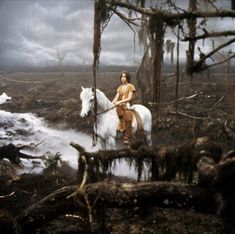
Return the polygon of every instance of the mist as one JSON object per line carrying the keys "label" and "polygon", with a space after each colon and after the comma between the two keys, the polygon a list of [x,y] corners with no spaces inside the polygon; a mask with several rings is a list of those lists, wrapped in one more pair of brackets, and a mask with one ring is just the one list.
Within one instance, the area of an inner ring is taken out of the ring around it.
{"label": "mist", "polygon": [[[12,113],[4,110],[0,110],[0,126],[1,124],[0,133],[0,147],[11,143],[15,145],[31,145],[29,144],[38,145],[35,147],[29,147],[22,150],[20,152],[33,156],[41,156],[49,154],[54,155],[58,153],[61,155],[61,159],[66,162],[72,167],[76,169],[78,168],[78,162],[79,152],[69,144],[73,142],[83,146],[87,152],[93,152],[97,151],[101,148],[98,143],[94,148],[92,145],[92,137],[82,132],[76,131],[72,129],[62,129],[58,126],[52,127],[43,119],[32,113]],[[21,159],[23,164],[23,168],[18,169],[18,173],[40,173],[45,167],[43,161],[39,159],[27,160],[29,159]],[[136,177],[136,173],[134,167],[130,168],[124,160],[113,165],[112,170],[113,174],[137,178]],[[7,94],[3,93],[0,97],[0,105],[10,101],[12,99]],[[38,164],[34,164],[35,160]]]}

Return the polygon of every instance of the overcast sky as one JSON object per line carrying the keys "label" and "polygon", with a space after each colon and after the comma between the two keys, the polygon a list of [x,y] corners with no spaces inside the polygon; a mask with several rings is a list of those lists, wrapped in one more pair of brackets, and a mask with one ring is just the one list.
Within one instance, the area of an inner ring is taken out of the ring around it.
{"label": "overcast sky", "polygon": [[[68,51],[64,63],[72,65],[83,64],[91,64],[93,60],[92,46],[93,42],[93,0],[0,0],[0,65],[7,64],[14,64],[18,65],[27,64],[37,66],[44,66],[58,64],[57,53],[57,47],[61,53]],[[133,65],[135,61],[134,44],[133,46],[134,35],[127,25],[121,21],[118,17],[114,17],[106,29],[102,37],[102,44],[101,63],[106,64],[119,65],[123,64],[128,65]]]}
{"label": "overcast sky", "polygon": [[[57,52],[57,47],[61,53],[68,51],[67,55],[64,61],[65,64],[73,65],[82,64],[91,64],[93,60],[92,46],[93,42],[93,0],[0,0],[0,66],[8,64],[13,65],[25,65],[42,66],[55,65],[58,63]],[[117,17],[114,16],[102,35],[102,41],[101,64],[116,65],[134,65],[140,61],[140,57],[141,51],[138,46],[138,41],[136,35],[136,47],[134,50],[134,35],[128,26]],[[220,18],[216,24],[217,28],[225,29],[228,25],[231,30],[235,30],[231,26],[231,22],[227,25],[226,23],[221,24]],[[224,3],[230,4],[230,0],[225,0]],[[181,50],[181,57],[186,54]],[[165,40],[169,39],[166,36]]]}

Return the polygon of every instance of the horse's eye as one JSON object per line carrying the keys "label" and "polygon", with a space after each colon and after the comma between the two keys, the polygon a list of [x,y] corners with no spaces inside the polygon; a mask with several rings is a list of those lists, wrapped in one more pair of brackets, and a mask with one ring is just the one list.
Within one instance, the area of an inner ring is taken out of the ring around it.
{"label": "horse's eye", "polygon": [[92,103],[93,99],[90,99],[89,102]]}

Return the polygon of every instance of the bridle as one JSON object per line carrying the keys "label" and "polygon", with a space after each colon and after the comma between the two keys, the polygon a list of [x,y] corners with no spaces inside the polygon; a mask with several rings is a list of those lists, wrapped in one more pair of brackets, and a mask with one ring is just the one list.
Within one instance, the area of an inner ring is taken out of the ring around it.
{"label": "bridle", "polygon": [[97,112],[97,104],[96,89],[92,88],[92,90],[94,94],[94,98],[90,107],[89,113],[90,112],[92,108],[93,111],[92,111],[94,114],[94,129],[92,137],[92,145],[95,146],[97,142],[97,116],[107,112],[117,107],[115,106],[117,105],[112,106],[112,107],[102,111],[98,113]]}
{"label": "bridle", "polygon": [[91,112],[92,109],[93,114],[97,116],[98,116],[107,112],[117,107],[117,105],[115,105],[109,108],[97,113],[95,113],[94,108],[94,99],[90,108],[89,112]]}
{"label": "bridle", "polygon": [[117,107],[117,105],[116,105],[112,106],[112,107],[102,111],[98,113],[96,113],[97,116],[107,112]]}
{"label": "bridle", "polygon": [[89,112],[92,110],[94,111],[92,111],[94,114],[94,116],[97,116],[107,112],[117,107],[117,105],[115,105],[109,108],[97,113],[96,114],[94,109],[96,108],[94,108],[95,104],[95,98],[94,98],[91,105]]}

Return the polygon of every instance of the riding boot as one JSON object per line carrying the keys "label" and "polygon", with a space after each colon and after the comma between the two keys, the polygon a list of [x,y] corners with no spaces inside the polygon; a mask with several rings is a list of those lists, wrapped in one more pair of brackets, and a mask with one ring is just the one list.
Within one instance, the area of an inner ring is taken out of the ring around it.
{"label": "riding boot", "polygon": [[126,125],[124,115],[124,110],[123,110],[121,105],[118,105],[120,106],[116,106],[118,107],[116,108],[119,119],[119,125],[118,123],[117,131],[124,132],[126,129]]}
{"label": "riding boot", "polygon": [[124,117],[120,118],[119,119],[119,123],[117,129],[118,131],[123,132],[126,130],[126,124],[124,118]]}
{"label": "riding boot", "polygon": [[129,141],[132,137],[132,113],[127,111],[125,115],[126,131],[125,130],[124,140],[124,144],[129,144]]}

